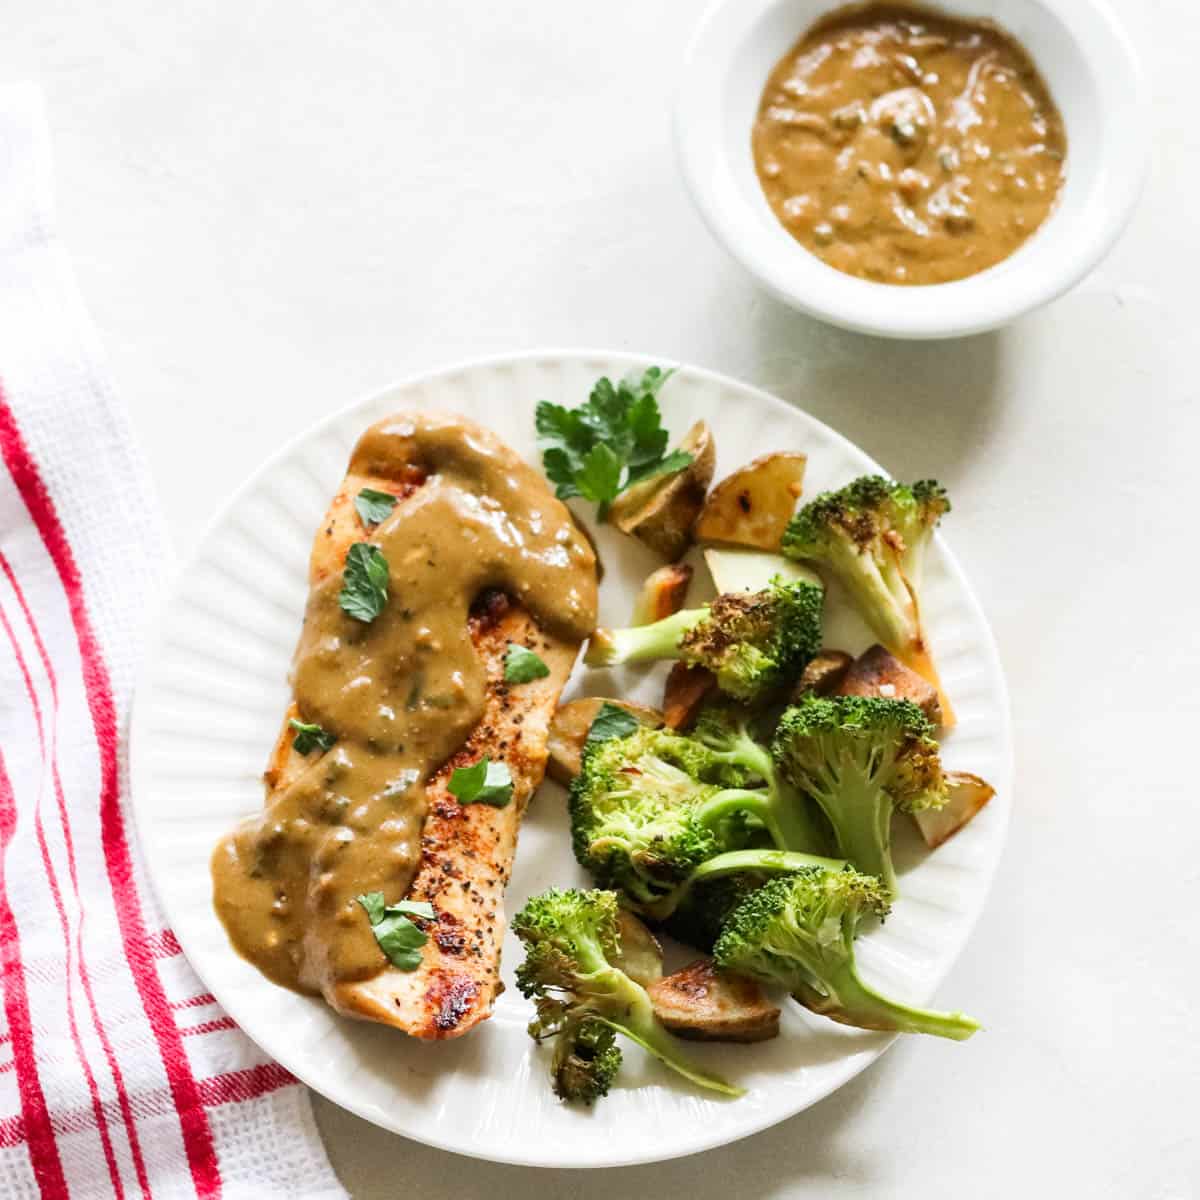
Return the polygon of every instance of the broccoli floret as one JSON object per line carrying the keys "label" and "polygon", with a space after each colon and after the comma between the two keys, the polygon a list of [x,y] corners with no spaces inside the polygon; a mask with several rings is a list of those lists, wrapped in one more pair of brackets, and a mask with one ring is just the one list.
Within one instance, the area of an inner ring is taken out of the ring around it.
{"label": "broccoli floret", "polygon": [[676,1050],[671,1037],[655,1018],[650,998],[643,988],[611,962],[620,951],[617,898],[613,892],[552,889],[530,899],[513,921],[513,930],[526,948],[526,957],[515,973],[520,992],[537,1002],[537,1015],[528,1030],[535,1039],[556,1038],[551,1076],[554,1090],[563,1099],[590,1103],[607,1092],[620,1066],[621,1054],[612,1035],[620,1032],[672,1069],[700,1086],[729,1095],[742,1095],[742,1090],[688,1063]]}
{"label": "broccoli floret", "polygon": [[[926,548],[938,523],[951,506],[945,490],[933,480],[904,485],[876,476],[865,476],[839,490],[819,495],[792,518],[781,544],[785,555],[824,564],[840,581],[877,637],[894,655],[942,691],[920,617],[919,596]],[[943,694],[940,698],[945,725],[952,724],[952,712]]]}
{"label": "broccoli floret", "polygon": [[575,856],[603,886],[622,889],[636,905],[648,907],[689,878],[700,864],[725,851],[744,848],[765,837],[777,848],[805,851],[815,848],[816,834],[801,797],[780,777],[767,750],[751,739],[743,723],[730,715],[711,715],[702,721],[700,737],[641,727],[626,736],[593,744],[585,752],[582,770],[572,784],[569,803]]}
{"label": "broccoli floret", "polygon": [[714,947],[713,956],[721,968],[785,987],[805,1007],[841,1023],[869,1029],[930,1034],[964,1041],[980,1027],[974,1020],[960,1013],[937,1013],[889,1000],[860,980],[855,963],[853,944],[860,918],[868,914],[886,915],[888,900],[878,880],[850,869],[835,871],[815,867],[773,879],[748,897],[731,915]]}
{"label": "broccoli floret", "polygon": [[839,854],[860,870],[880,879],[889,895],[895,895],[896,882],[890,850],[892,810],[912,811],[943,806],[947,798],[946,784],[930,723],[911,701],[858,697],[821,698],[808,696],[783,714],[775,735],[772,752],[782,774],[821,807],[832,826]]}
{"label": "broccoli floret", "polygon": [[602,885],[624,889],[634,901],[647,902],[671,888],[701,862],[721,851],[724,838],[737,842],[749,835],[747,829],[731,820],[709,824],[699,818],[700,807],[723,791],[718,785],[702,782],[700,775],[713,766],[708,750],[689,738],[666,731],[640,727],[627,736],[597,743],[585,751],[582,770],[571,785],[569,805],[575,856]]}
{"label": "broccoli floret", "polygon": [[614,1029],[602,1020],[573,1012],[569,1003],[544,995],[536,1000],[537,1015],[528,1028],[530,1033],[538,1042],[554,1037],[551,1076],[553,1090],[561,1099],[589,1104],[606,1095],[622,1064],[623,1058]]}
{"label": "broccoli floret", "polygon": [[820,647],[824,589],[808,580],[775,581],[760,592],[721,594],[706,607],[683,611],[649,625],[615,630],[597,629],[590,641],[583,661],[594,667],[649,660],[680,660],[712,671],[722,692],[747,702],[759,699],[797,676]]}

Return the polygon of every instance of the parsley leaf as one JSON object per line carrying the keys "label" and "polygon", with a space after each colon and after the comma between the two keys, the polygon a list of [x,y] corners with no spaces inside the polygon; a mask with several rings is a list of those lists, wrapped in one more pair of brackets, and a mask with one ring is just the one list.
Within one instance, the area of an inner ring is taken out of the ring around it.
{"label": "parsley leaf", "polygon": [[514,643],[508,643],[505,655],[504,679],[506,683],[520,684],[547,677],[550,673],[549,668],[537,654],[527,648]]}
{"label": "parsley leaf", "polygon": [[575,474],[578,467],[566,449],[552,447],[543,451],[543,469],[549,481],[556,484],[556,495],[561,499],[568,499],[580,494],[574,483]]}
{"label": "parsley leaf", "polygon": [[622,490],[621,483],[622,465],[615,452],[606,443],[599,443],[588,452],[575,476],[575,484],[578,494],[598,505],[598,517],[603,520],[609,504]]}
{"label": "parsley leaf", "polygon": [[607,377],[597,380],[586,403],[573,409],[547,402],[538,403],[534,422],[542,449],[542,465],[547,478],[556,485],[556,494],[561,500],[578,496],[598,504],[598,518],[604,521],[611,501],[632,485],[654,476],[679,471],[689,465],[693,457],[685,451],[667,452],[669,433],[663,428],[657,394],[672,373],[653,366],[638,376],[634,373],[615,386]]}
{"label": "parsley leaf", "polygon": [[635,470],[631,464],[628,485],[632,484],[657,475],[673,474],[683,470],[693,462],[693,456],[689,451],[675,450],[645,467]]}
{"label": "parsley leaf", "polygon": [[635,731],[641,723],[627,710],[606,701],[601,706],[591,724],[585,743],[585,747],[609,740],[626,737]]}
{"label": "parsley leaf", "polygon": [[470,766],[455,768],[448,783],[448,790],[464,805],[472,803],[485,803],[495,807],[505,807],[512,799],[514,785],[508,766],[502,761],[492,762],[485,756]]}
{"label": "parsley leaf", "polygon": [[356,496],[354,506],[364,526],[369,529],[387,519],[398,502],[396,495],[369,488],[362,488]]}
{"label": "parsley leaf", "polygon": [[326,752],[337,742],[336,736],[328,732],[319,724],[302,722],[292,717],[289,721],[289,726],[295,733],[293,740],[293,747],[299,754],[306,755],[316,749]]}
{"label": "parsley leaf", "polygon": [[380,923],[371,927],[381,949],[392,964],[401,970],[412,971],[419,967],[422,959],[421,948],[429,941],[428,936],[407,917],[388,910]]}
{"label": "parsley leaf", "polygon": [[387,601],[389,576],[387,560],[377,546],[361,541],[351,546],[346,558],[343,579],[343,586],[339,596],[339,606],[347,615],[363,623],[370,623],[381,613]]}
{"label": "parsley leaf", "polygon": [[370,924],[375,925],[382,921],[386,908],[385,900],[382,892],[377,891],[359,895],[356,900],[365,909]]}
{"label": "parsley leaf", "polygon": [[409,919],[409,915],[432,920],[435,916],[432,905],[427,902],[401,901],[394,905],[386,905],[382,892],[370,892],[356,898],[365,911],[378,945],[392,964],[401,970],[410,971],[418,969],[422,958],[421,949],[429,941],[428,936]]}

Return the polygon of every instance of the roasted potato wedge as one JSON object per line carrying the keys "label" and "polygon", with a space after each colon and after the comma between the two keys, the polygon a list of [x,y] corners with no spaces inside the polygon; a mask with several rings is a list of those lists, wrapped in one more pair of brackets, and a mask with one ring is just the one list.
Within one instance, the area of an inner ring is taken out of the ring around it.
{"label": "roasted potato wedge", "polygon": [[690,726],[703,702],[716,688],[716,676],[706,668],[675,662],[668,674],[664,688],[663,723],[672,730],[686,729]]}
{"label": "roasted potato wedge", "polygon": [[948,771],[946,775],[950,798],[941,809],[916,812],[913,816],[928,847],[937,848],[973,819],[995,794],[995,789],[980,777],[969,773]]}
{"label": "roasted potato wedge", "polygon": [[692,454],[692,461],[688,467],[672,474],[651,478],[633,486],[619,496],[610,506],[609,519],[619,530],[637,538],[665,559],[674,561],[681,557],[692,543],[692,527],[703,506],[715,469],[716,453],[715,442],[706,421],[698,421],[687,433],[678,447]]}
{"label": "roasted potato wedge", "polygon": [[835,693],[844,680],[854,661],[851,655],[846,652],[835,649],[822,649],[808,664],[797,681],[792,693],[791,700],[797,701],[807,694],[811,693],[821,696],[827,696]]}
{"label": "roasted potato wedge", "polygon": [[649,707],[623,700],[606,700],[600,697],[588,697],[572,701],[559,707],[552,717],[549,729],[547,774],[566,787],[580,771],[584,743],[599,708],[606,702],[626,710],[643,723],[657,728],[663,725],[663,714]]}
{"label": "roasted potato wedge", "polygon": [[820,577],[808,567],[778,554],[743,548],[710,548],[704,550],[705,561],[718,593],[757,592],[766,588],[776,576],[785,581],[804,580],[823,586]]}
{"label": "roasted potato wedge", "polygon": [[900,661],[881,645],[876,644],[863,653],[849,668],[837,689],[838,695],[906,699],[915,703],[932,723],[940,725],[942,716],[937,688]]}
{"label": "roasted potato wedge", "polygon": [[620,941],[620,953],[613,963],[643,987],[648,987],[662,978],[662,948],[655,936],[640,918],[626,909],[619,909],[617,919]]}
{"label": "roasted potato wedge", "polygon": [[656,1016],[670,1032],[687,1039],[746,1043],[770,1039],[778,1035],[781,1010],[766,1000],[757,982],[740,976],[719,971],[711,959],[703,958],[647,987]]}
{"label": "roasted potato wedge", "polygon": [[680,611],[684,606],[694,569],[686,563],[676,563],[658,568],[645,581],[635,604],[632,621],[633,626],[650,624]]}
{"label": "roasted potato wedge", "polygon": [[706,500],[693,528],[696,541],[723,543],[774,551],[778,549],[801,492],[807,456],[797,452],[780,451],[761,456],[719,482]]}

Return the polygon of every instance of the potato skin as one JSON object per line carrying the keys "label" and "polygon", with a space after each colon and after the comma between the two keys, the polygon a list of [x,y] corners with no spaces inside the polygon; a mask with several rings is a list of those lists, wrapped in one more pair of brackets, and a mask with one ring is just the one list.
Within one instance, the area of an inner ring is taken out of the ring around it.
{"label": "potato skin", "polygon": [[717,688],[716,676],[705,667],[676,662],[672,666],[665,683],[663,707],[664,725],[673,730],[681,730],[689,728],[706,698]]}
{"label": "potato skin", "polygon": [[881,645],[876,644],[863,653],[849,668],[837,689],[837,694],[847,696],[882,697],[908,700],[916,704],[933,724],[938,725],[942,720],[942,711],[937,688],[899,660]]}
{"label": "potato skin", "polygon": [[637,538],[666,560],[677,561],[691,545],[693,524],[703,507],[715,471],[716,444],[707,422],[697,421],[680,443],[680,448],[692,454],[692,462],[687,468],[672,475],[649,479],[630,488],[615,500],[609,510],[610,521],[621,531]]}
{"label": "potato skin", "polygon": [[834,694],[843,682],[854,661],[851,655],[844,651],[826,648],[821,650],[806,666],[794,688],[791,697],[792,701],[798,701],[810,693],[822,696]]}
{"label": "potato skin", "polygon": [[718,970],[711,958],[701,958],[684,968],[647,986],[656,1017],[676,1036],[693,1040],[747,1043],[767,1040],[778,1035],[781,1010],[767,1001],[758,983],[744,977]]}

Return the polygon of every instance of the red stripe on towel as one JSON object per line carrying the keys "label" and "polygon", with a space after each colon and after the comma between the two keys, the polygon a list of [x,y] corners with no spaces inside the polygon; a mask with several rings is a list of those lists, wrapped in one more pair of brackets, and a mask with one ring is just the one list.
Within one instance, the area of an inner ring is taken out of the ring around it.
{"label": "red stripe on towel", "polygon": [[[0,568],[12,588],[30,631],[49,682],[55,713],[55,728],[52,732],[52,771],[72,886],[80,914],[76,935],[76,946],[79,971],[94,1024],[111,1072],[128,1140],[138,1182],[144,1197],[151,1198],[150,1184],[129,1096],[115,1051],[100,1016],[84,954],[83,930],[86,919],[86,910],[80,893],[74,845],[58,763],[57,718],[59,699],[56,673],[40,631],[16,574],[6,556],[0,550]],[[37,710],[37,699],[31,688],[31,700]],[[20,652],[14,640],[14,647],[20,657]]]}
{"label": "red stripe on towel", "polygon": [[218,1018],[193,1026],[181,1028],[181,1033],[186,1036],[229,1030],[237,1028],[235,1022],[227,1016]]}
{"label": "red stripe on towel", "polygon": [[164,959],[174,957],[182,953],[181,948],[172,930],[165,929],[153,934],[148,934],[146,943],[147,949],[155,959]]}
{"label": "red stripe on towel", "polygon": [[243,1070],[230,1072],[199,1082],[205,1105],[211,1107],[253,1099],[295,1083],[295,1077],[279,1064],[271,1062]]}
{"label": "red stripe on towel", "polygon": [[[66,980],[65,996],[67,1019],[72,1042],[89,1090],[95,1123],[114,1192],[119,1200],[124,1197],[124,1189],[96,1079],[79,1033],[73,993],[69,978],[72,972],[72,950],[69,924],[57,875],[46,838],[39,793],[34,809],[35,835],[64,943]],[[6,613],[0,606],[0,623],[12,647],[33,712],[42,759],[43,771],[47,764],[45,732],[41,708],[27,662]],[[54,782],[60,805],[64,807],[60,780],[55,769]],[[78,972],[82,980],[85,973],[83,962],[78,960]]]}
{"label": "red stripe on towel", "polygon": [[71,546],[49,493],[8,404],[0,394],[0,452],[57,571],[67,599],[79,649],[84,684],[100,755],[101,773],[100,812],[101,838],[124,950],[144,1010],[156,1040],[176,1107],[193,1182],[200,1198],[218,1197],[221,1192],[221,1179],[210,1125],[161,981],[157,973],[136,890],[132,859],[119,793],[117,716],[110,679],[88,612],[81,577]]}
{"label": "red stripe on towel", "polygon": [[39,1077],[17,926],[8,898],[4,869],[7,852],[16,824],[15,802],[0,752],[0,963],[4,980],[3,1005],[12,1041],[22,1113],[18,1130],[27,1142],[34,1172],[43,1196],[51,1200],[64,1200],[69,1195],[60,1155]]}

